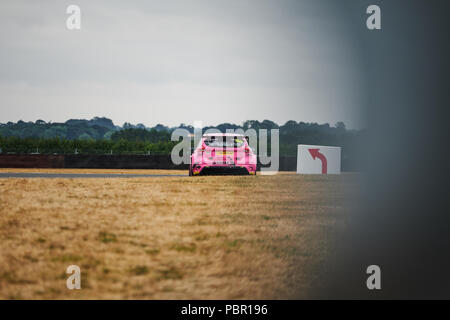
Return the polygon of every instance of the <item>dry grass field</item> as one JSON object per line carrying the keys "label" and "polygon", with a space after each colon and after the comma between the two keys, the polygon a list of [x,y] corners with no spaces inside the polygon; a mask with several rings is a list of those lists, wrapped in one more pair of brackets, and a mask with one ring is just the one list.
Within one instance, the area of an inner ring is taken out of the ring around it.
{"label": "dry grass field", "polygon": [[[358,187],[358,175],[346,174],[335,176],[281,174],[272,176],[232,176],[99,179],[64,179],[22,178],[0,179],[0,298],[5,299],[270,299],[308,298],[312,288],[320,284],[319,271],[326,267],[324,261],[333,251],[335,231],[345,225],[345,207]],[[67,290],[65,269],[72,263],[81,267],[81,290]],[[32,172],[62,172],[59,170],[36,169]]]}

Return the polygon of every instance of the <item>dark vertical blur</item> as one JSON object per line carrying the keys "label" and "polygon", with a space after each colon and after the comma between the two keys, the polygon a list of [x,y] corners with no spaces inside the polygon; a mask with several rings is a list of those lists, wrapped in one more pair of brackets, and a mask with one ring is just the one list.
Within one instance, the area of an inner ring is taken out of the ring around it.
{"label": "dark vertical blur", "polygon": [[[366,114],[369,137],[364,149],[366,172],[364,179],[362,204],[351,216],[351,223],[346,233],[336,261],[329,261],[331,272],[324,276],[327,280],[327,287],[318,293],[319,298],[450,298],[450,185],[449,174],[450,170],[449,131],[450,123],[448,97],[450,90],[448,79],[450,6],[448,1],[397,1],[348,1],[352,10],[349,17],[353,21],[361,20],[359,35],[357,41],[361,41],[361,53],[366,64],[367,98]],[[380,6],[382,29],[378,31],[369,31],[365,25],[365,8],[372,3]],[[373,264],[380,265],[382,290],[368,290],[366,286],[366,267]]]}

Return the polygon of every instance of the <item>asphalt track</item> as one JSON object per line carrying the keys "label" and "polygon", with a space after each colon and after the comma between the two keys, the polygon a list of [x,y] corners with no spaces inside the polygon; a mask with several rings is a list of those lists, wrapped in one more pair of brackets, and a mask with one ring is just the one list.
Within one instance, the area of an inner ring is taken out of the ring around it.
{"label": "asphalt track", "polygon": [[170,175],[168,174],[95,174],[85,173],[81,174],[75,173],[18,173],[8,172],[6,173],[0,173],[0,178],[130,178],[153,177],[186,177],[189,175],[175,174]]}

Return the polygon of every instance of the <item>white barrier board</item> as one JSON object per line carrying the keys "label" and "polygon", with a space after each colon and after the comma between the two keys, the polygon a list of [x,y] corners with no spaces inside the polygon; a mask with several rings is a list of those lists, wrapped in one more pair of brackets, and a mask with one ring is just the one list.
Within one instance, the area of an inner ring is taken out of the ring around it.
{"label": "white barrier board", "polygon": [[298,145],[297,168],[297,174],[340,174],[341,168],[341,148],[339,147],[322,146],[312,145]]}

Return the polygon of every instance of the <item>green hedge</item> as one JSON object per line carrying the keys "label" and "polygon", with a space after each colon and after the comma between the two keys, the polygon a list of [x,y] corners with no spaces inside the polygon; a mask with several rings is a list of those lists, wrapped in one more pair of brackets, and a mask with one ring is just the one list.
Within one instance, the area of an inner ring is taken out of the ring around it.
{"label": "green hedge", "polygon": [[51,138],[49,139],[37,138],[0,137],[0,145],[1,153],[29,154],[33,153],[48,154],[111,154],[169,154],[174,146],[177,142],[167,141],[152,142],[140,141],[130,141],[122,139],[114,140],[109,140],[105,139],[95,140],[90,139],[84,140],[72,140],[57,138]]}

